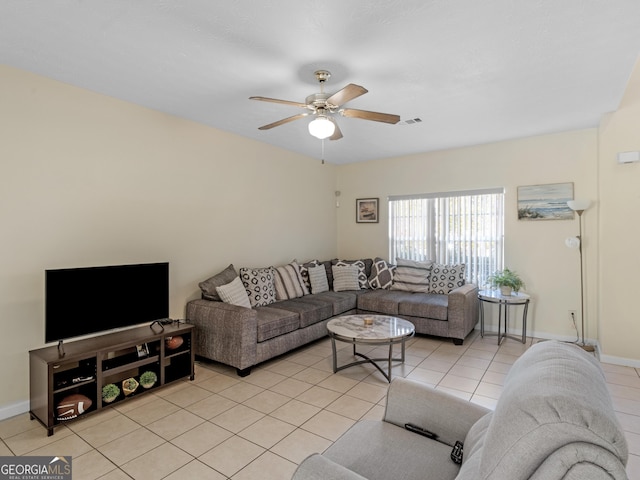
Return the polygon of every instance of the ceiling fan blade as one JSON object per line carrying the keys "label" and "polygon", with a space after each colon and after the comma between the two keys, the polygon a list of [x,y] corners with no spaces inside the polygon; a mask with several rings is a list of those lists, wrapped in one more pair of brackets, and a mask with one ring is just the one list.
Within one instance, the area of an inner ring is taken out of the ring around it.
{"label": "ceiling fan blade", "polygon": [[249,97],[249,99],[269,102],[285,104],[300,107],[305,108],[308,106],[307,105],[303,103],[285,100],[277,99],[267,97],[255,96],[251,96],[253,97]]}
{"label": "ceiling fan blade", "polygon": [[368,92],[368,90],[361,86],[354,84],[349,84],[342,89],[332,95],[327,99],[327,103],[332,105],[339,106],[343,105],[343,104]]}
{"label": "ceiling fan blade", "polygon": [[259,130],[266,130],[285,124],[296,120],[304,117],[308,115],[308,113],[302,113],[289,117],[285,118],[275,122],[259,127]]}
{"label": "ceiling fan blade", "polygon": [[344,137],[340,129],[338,124],[335,120],[331,119],[330,119],[334,124],[335,125],[335,129],[333,135],[329,137],[329,140],[338,140]]}
{"label": "ceiling fan blade", "polygon": [[340,111],[343,116],[351,118],[357,118],[374,121],[387,123],[392,124],[397,124],[400,120],[400,116],[398,115],[382,113],[377,112],[353,109],[344,109]]}

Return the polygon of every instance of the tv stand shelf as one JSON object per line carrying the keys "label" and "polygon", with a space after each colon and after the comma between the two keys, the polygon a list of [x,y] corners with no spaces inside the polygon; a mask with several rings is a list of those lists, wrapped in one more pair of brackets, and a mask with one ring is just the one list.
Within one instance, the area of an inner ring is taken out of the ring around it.
{"label": "tv stand shelf", "polygon": [[[53,435],[55,426],[68,423],[109,406],[117,404],[127,399],[187,377],[194,380],[194,325],[175,322],[168,325],[144,326],[67,343],[60,350],[58,346],[46,347],[30,351],[30,417],[37,420],[47,429],[49,436]],[[83,395],[91,401],[91,408],[74,418],[62,420],[56,418],[56,406],[64,399],[73,394]],[[152,387],[139,385],[133,393],[125,395],[123,381],[132,377],[140,384],[140,376],[146,372],[154,372],[158,379]],[[102,399],[102,387],[113,383],[121,390],[115,401],[107,403]],[[172,351],[167,345],[167,339],[180,335],[184,341]]]}

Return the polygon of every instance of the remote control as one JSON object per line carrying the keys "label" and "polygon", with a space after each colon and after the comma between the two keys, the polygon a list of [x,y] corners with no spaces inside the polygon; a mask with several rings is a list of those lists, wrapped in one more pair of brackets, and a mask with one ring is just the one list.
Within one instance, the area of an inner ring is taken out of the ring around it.
{"label": "remote control", "polygon": [[416,433],[435,440],[437,438],[437,434],[410,423],[406,423],[404,428],[414,433]]}
{"label": "remote control", "polygon": [[462,463],[463,453],[463,446],[462,442],[458,441],[456,441],[456,442],[451,453],[451,458],[455,464],[460,464]]}

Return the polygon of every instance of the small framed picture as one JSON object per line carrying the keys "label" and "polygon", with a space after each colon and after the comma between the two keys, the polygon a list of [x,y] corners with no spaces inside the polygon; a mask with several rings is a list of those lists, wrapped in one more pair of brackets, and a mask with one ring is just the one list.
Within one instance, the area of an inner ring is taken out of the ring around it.
{"label": "small framed picture", "polygon": [[379,211],[379,198],[364,198],[362,199],[356,199],[356,223],[378,223]]}
{"label": "small framed picture", "polygon": [[149,355],[149,351],[147,343],[145,343],[140,345],[136,345],[137,354],[139,358],[143,358],[148,356]]}

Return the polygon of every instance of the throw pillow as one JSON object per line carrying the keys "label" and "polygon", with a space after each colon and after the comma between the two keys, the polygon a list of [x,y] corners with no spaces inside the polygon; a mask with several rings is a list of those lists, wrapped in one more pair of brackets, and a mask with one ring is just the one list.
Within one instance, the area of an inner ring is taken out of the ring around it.
{"label": "throw pillow", "polygon": [[393,282],[390,288],[392,290],[398,290],[419,293],[430,293],[430,277],[432,266],[432,262],[421,262],[397,258],[396,259],[397,264],[393,279]]}
{"label": "throw pillow", "polygon": [[274,282],[274,271],[273,267],[268,267],[264,268],[240,268],[240,278],[248,295],[252,307],[264,306],[276,302]]}
{"label": "throw pillow", "polygon": [[311,285],[311,291],[313,294],[325,292],[329,290],[328,281],[324,265],[319,265],[308,269],[308,272]]}
{"label": "throw pillow", "polygon": [[217,287],[216,290],[223,302],[247,308],[251,308],[249,298],[242,282],[238,276],[228,284]]}
{"label": "throw pillow", "polygon": [[345,266],[354,265],[358,267],[358,273],[359,289],[366,289],[369,287],[368,280],[366,273],[366,266],[364,261],[360,260],[339,260],[332,264],[335,266]]}
{"label": "throw pillow", "polygon": [[371,275],[369,278],[369,284],[372,289],[389,289],[393,282],[395,266],[391,266],[384,260],[382,258],[376,257],[373,262]]}
{"label": "throw pillow", "polygon": [[307,262],[299,265],[301,276],[307,289],[310,291],[311,287],[308,270],[312,267],[318,266],[319,264],[318,260],[314,260]]}
{"label": "throw pillow", "polygon": [[465,284],[465,264],[444,265],[442,264],[433,264],[433,268],[431,273],[430,288],[430,293],[445,294],[449,294],[450,291]]}
{"label": "throw pillow", "polygon": [[224,270],[204,281],[199,283],[203,298],[208,300],[217,301],[222,301],[216,290],[217,287],[225,285],[229,283],[238,276],[232,263],[224,269]]}
{"label": "throw pillow", "polygon": [[332,266],[333,280],[333,288],[334,292],[356,290],[360,290],[360,285],[359,278],[360,270],[357,265],[336,265]]}
{"label": "throw pillow", "polygon": [[291,264],[275,268],[274,273],[274,281],[277,300],[286,300],[301,297],[310,293],[302,278],[299,267],[295,260],[290,263]]}

